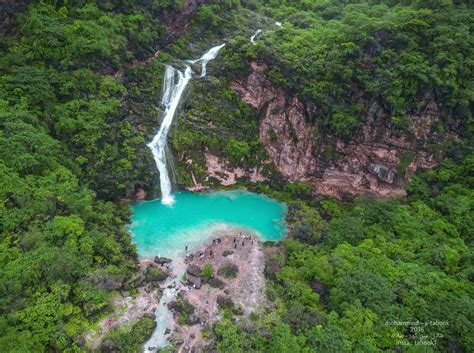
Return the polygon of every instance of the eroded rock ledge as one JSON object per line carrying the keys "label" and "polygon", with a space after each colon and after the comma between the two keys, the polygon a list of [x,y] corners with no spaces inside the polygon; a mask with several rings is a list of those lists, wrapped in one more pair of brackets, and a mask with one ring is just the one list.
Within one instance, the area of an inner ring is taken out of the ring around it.
{"label": "eroded rock ledge", "polygon": [[433,123],[441,117],[441,109],[433,99],[422,112],[411,117],[412,122],[409,127],[411,138],[406,135],[396,135],[395,132],[381,123],[385,117],[380,106],[375,103],[367,108],[364,126],[353,134],[349,143],[338,139],[317,144],[318,121],[311,121],[317,107],[310,103],[304,102],[296,95],[289,94],[281,88],[276,88],[266,76],[267,65],[255,62],[250,62],[251,73],[248,77],[233,82],[232,87],[241,97],[246,102],[259,112],[260,119],[260,138],[271,158],[283,176],[294,182],[305,182],[314,184],[315,192],[332,196],[341,197],[345,194],[371,194],[381,196],[405,195],[404,185],[409,175],[419,168],[432,168],[437,165],[437,160],[428,150],[428,143],[432,130]]}

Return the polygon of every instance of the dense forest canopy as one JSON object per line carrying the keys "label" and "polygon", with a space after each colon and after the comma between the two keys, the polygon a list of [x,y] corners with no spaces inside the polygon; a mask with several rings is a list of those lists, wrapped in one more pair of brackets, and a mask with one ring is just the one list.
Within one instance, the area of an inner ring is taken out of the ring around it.
{"label": "dense forest canopy", "polygon": [[[473,62],[472,9],[462,2],[455,5],[449,2],[436,2],[350,1],[262,1],[266,6],[262,11],[285,23],[282,27],[267,32],[256,43],[256,49],[249,45],[247,55],[270,64],[270,75],[275,83],[299,94],[317,107],[316,119],[320,119],[326,133],[349,138],[354,129],[361,127],[368,110],[377,104],[377,112],[381,119],[388,116],[394,129],[406,129],[410,123],[410,116],[421,110],[433,100],[442,106],[444,121],[437,129],[451,130],[461,123],[464,127],[472,125],[472,84],[471,77]],[[235,65],[239,71],[241,64],[237,60]]]}
{"label": "dense forest canopy", "polygon": [[151,55],[154,43],[159,39],[162,29],[144,8],[136,11],[122,4],[123,12],[102,9],[90,2],[79,5],[38,2],[29,6],[25,12],[17,14],[11,33],[2,36],[0,67],[0,121],[1,217],[0,346],[2,351],[65,351],[76,345],[72,341],[91,326],[109,306],[109,293],[122,285],[135,270],[136,254],[125,226],[129,216],[128,206],[110,202],[123,194],[127,180],[133,179],[132,163],[136,161],[135,149],[144,143],[144,137],[133,133],[130,122],[120,119],[125,85],[113,76],[135,57]]}
{"label": "dense forest canopy", "polygon": [[[244,35],[230,37],[222,55],[223,65],[216,69],[227,77],[210,92],[196,85],[193,106],[204,115],[213,115],[222,134],[209,135],[184,124],[172,138],[175,150],[196,146],[221,151],[232,163],[244,165],[266,157],[258,138],[256,114],[230,90],[230,80],[248,74],[248,61],[255,60],[269,64],[268,75],[274,84],[298,95],[318,108],[310,120],[318,121],[325,138],[333,136],[349,140],[353,131],[364,125],[367,110],[376,104],[379,118],[389,120],[389,128],[406,132],[412,116],[432,101],[439,105],[441,114],[431,142],[433,151],[443,151],[446,158],[436,170],[418,172],[407,187],[407,198],[383,200],[361,197],[347,203],[315,195],[307,185],[287,183],[278,176],[249,187],[288,202],[289,239],[276,249],[265,270],[270,307],[253,315],[251,322],[234,323],[228,311],[212,333],[218,351],[307,352],[396,351],[401,337],[410,342],[411,327],[392,325],[394,321],[444,322],[448,324],[425,326],[425,335],[438,338],[435,345],[424,345],[426,351],[468,352],[474,345],[473,233],[474,223],[474,155],[472,150],[473,68],[472,4],[462,1],[394,1],[230,0],[209,2],[199,8],[190,28],[204,38],[221,37],[248,24],[247,13],[257,13],[263,25],[283,21],[283,27],[269,29],[253,46]],[[133,285],[128,282],[136,271],[136,252],[126,228],[130,214],[129,206],[118,202],[138,181],[156,178],[151,154],[145,146],[156,123],[157,108],[150,101],[159,95],[163,62],[187,56],[186,35],[171,46],[165,23],[189,3],[180,0],[114,1],[36,1],[11,5],[0,39],[0,352],[82,351],[81,336],[110,310],[110,299],[118,289]],[[456,138],[441,146],[437,135],[451,132]],[[144,66],[134,64],[152,58],[159,46],[161,52]],[[227,102],[224,110],[211,106],[214,101]],[[184,179],[191,179],[185,170],[178,170]],[[418,351],[411,343],[405,351]]]}

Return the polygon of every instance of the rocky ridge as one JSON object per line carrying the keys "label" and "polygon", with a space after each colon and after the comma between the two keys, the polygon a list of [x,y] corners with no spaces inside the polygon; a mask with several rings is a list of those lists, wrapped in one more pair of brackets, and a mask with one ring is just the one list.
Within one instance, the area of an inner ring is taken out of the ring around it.
{"label": "rocky ridge", "polygon": [[433,99],[419,114],[412,116],[412,122],[409,127],[411,138],[404,134],[397,135],[394,131],[381,125],[381,107],[374,103],[366,111],[366,119],[362,128],[355,132],[351,140],[347,142],[340,139],[326,143],[317,143],[318,121],[312,121],[311,116],[317,111],[317,107],[310,103],[304,102],[298,95],[288,93],[284,89],[275,87],[265,74],[268,67],[265,63],[250,62],[251,72],[249,76],[232,82],[232,86],[245,102],[254,108],[260,116],[260,138],[272,160],[282,175],[291,182],[304,182],[313,184],[317,193],[341,198],[346,194],[369,194],[388,197],[405,194],[404,185],[409,175],[419,168],[432,168],[437,165],[437,160],[433,154],[429,152],[428,146],[432,125],[442,114],[440,108]]}

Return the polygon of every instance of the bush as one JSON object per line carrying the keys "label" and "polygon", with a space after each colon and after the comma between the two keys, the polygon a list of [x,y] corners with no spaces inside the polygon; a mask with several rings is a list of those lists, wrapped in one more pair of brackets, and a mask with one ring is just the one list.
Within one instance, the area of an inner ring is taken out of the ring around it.
{"label": "bush", "polygon": [[236,306],[234,302],[229,296],[225,296],[219,295],[217,298],[217,303],[220,308],[226,310],[226,309],[231,311],[235,314],[238,315],[242,315],[243,311],[240,307]]}
{"label": "bush", "polygon": [[210,264],[205,264],[201,271],[201,276],[206,277],[212,277],[214,273],[214,270],[212,265]]}
{"label": "bush", "polygon": [[147,281],[159,281],[159,282],[163,281],[167,278],[167,274],[160,269],[154,267],[154,266],[151,265],[147,267],[146,273],[146,277]]}
{"label": "bush", "polygon": [[265,241],[263,244],[264,247],[273,247],[275,245],[275,241]]}
{"label": "bush", "polygon": [[179,315],[178,322],[183,325],[186,324],[190,324],[189,319],[194,313],[194,306],[187,301],[185,300],[177,300],[172,302],[168,305],[168,306],[170,310],[171,310]]}
{"label": "bush", "polygon": [[120,352],[141,352],[142,346],[151,335],[156,326],[156,322],[152,318],[145,316],[131,326],[120,326],[112,331],[104,338],[104,342],[107,340],[114,342]]}
{"label": "bush", "polygon": [[238,164],[241,161],[250,158],[250,148],[249,144],[245,141],[240,141],[235,139],[231,139],[228,143],[224,149],[225,152],[233,162]]}
{"label": "bush", "polygon": [[217,277],[212,277],[208,282],[212,287],[221,289],[224,288],[225,285],[223,281]]}
{"label": "bush", "polygon": [[227,262],[220,267],[217,273],[222,276],[226,278],[235,278],[237,275],[239,271],[239,270],[238,266],[233,263]]}

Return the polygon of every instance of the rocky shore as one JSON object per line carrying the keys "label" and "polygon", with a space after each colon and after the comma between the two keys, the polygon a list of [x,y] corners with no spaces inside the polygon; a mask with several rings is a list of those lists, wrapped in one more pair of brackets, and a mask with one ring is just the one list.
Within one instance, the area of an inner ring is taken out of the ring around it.
{"label": "rocky shore", "polygon": [[107,352],[114,352],[114,342],[109,337],[111,332],[123,326],[130,326],[146,317],[155,320],[154,332],[146,344],[146,351],[157,352],[166,341],[180,352],[187,352],[201,349],[213,343],[211,338],[201,332],[209,332],[214,324],[220,317],[223,309],[231,312],[235,320],[248,316],[251,312],[255,311],[265,298],[264,263],[263,247],[257,236],[247,231],[217,232],[208,243],[197,249],[190,249],[184,256],[174,259],[159,257],[140,260],[140,270],[133,282],[137,289],[122,292],[113,302],[114,312],[105,317],[99,324],[99,329],[92,332],[86,337],[87,346],[92,349]]}

